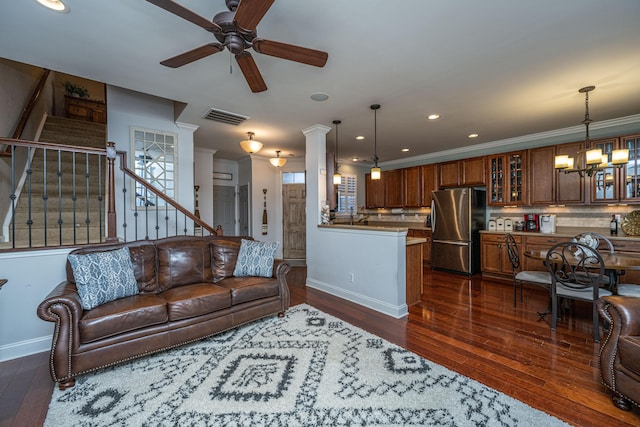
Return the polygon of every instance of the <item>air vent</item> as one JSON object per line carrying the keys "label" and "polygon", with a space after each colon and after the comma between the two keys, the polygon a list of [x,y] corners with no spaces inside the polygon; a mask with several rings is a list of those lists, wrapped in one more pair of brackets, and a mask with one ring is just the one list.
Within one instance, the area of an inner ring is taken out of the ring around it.
{"label": "air vent", "polygon": [[235,113],[229,112],[222,110],[212,108],[202,117],[209,120],[210,120],[233,125],[237,126],[251,117],[246,116]]}

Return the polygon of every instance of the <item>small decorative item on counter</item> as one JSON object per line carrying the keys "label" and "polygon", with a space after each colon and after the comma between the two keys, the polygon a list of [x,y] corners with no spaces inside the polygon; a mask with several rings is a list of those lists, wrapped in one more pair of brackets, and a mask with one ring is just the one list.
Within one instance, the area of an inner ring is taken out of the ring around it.
{"label": "small decorative item on counter", "polygon": [[610,223],[610,234],[613,235],[617,235],[618,233],[618,225],[615,214],[613,214]]}
{"label": "small decorative item on counter", "polygon": [[508,232],[514,231],[513,230],[513,223],[512,219],[508,218],[505,218],[504,223],[504,230]]}
{"label": "small decorative item on counter", "polygon": [[515,231],[524,231],[524,221],[521,221],[519,220],[515,222],[515,227],[514,225]]}
{"label": "small decorative item on counter", "polygon": [[326,225],[330,223],[330,209],[328,205],[324,203],[321,207],[321,223]]}
{"label": "small decorative item on counter", "polygon": [[505,231],[504,220],[505,219],[501,217],[497,217],[499,218],[496,218],[496,231]]}
{"label": "small decorative item on counter", "polygon": [[640,210],[634,210],[628,214],[622,219],[621,224],[621,228],[623,232],[627,235],[632,236],[640,235]]}
{"label": "small decorative item on counter", "polygon": [[491,231],[496,231],[496,220],[494,219],[490,219],[488,222],[488,230]]}

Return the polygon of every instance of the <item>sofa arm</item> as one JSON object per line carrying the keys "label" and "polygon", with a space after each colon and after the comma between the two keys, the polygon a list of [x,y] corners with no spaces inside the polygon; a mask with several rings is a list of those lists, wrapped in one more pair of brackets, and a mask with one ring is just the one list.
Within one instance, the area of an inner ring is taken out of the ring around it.
{"label": "sofa arm", "polygon": [[286,278],[287,273],[289,272],[291,268],[290,264],[286,261],[281,259],[274,260],[273,273],[273,277],[277,279],[280,287],[279,292],[282,297],[282,310],[283,314],[289,307],[290,303],[290,294]]}
{"label": "sofa arm", "polygon": [[37,307],[37,316],[46,321],[55,322],[55,328],[53,334],[50,367],[52,377],[55,382],[63,381],[71,377],[71,355],[79,346],[80,340],[78,334],[79,321],[83,313],[80,298],[75,284],[65,281],[52,290],[42,303]]}
{"label": "sofa arm", "polygon": [[597,309],[602,319],[609,323],[609,329],[607,337],[601,342],[599,356],[599,362],[602,382],[608,387],[615,391],[615,365],[617,357],[618,341],[621,336],[640,336],[640,298],[620,296],[606,296],[597,300]]}

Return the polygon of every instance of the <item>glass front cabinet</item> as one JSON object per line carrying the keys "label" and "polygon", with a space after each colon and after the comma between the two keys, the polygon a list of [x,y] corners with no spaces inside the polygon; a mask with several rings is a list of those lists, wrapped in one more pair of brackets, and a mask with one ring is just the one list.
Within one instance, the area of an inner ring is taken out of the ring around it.
{"label": "glass front cabinet", "polygon": [[640,134],[621,137],[620,139],[622,148],[629,148],[629,157],[627,165],[619,172],[621,172],[623,188],[622,195],[622,201],[629,202],[640,202]]}
{"label": "glass front cabinet", "polygon": [[526,173],[525,169],[526,161],[526,151],[519,151],[504,154],[488,156],[487,159],[488,164],[487,171],[489,176],[487,181],[489,186],[488,191],[488,204],[495,206],[514,206],[526,204]]}

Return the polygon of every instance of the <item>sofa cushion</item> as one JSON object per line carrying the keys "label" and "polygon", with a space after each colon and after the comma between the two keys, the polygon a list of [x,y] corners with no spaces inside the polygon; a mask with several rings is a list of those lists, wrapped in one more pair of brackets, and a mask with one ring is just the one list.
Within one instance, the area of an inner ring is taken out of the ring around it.
{"label": "sofa cushion", "polygon": [[197,283],[208,282],[212,282],[211,261],[209,243],[205,240],[187,240],[181,241],[169,240],[157,245],[158,271],[158,286],[160,291],[165,291],[173,287]]}
{"label": "sofa cushion", "polygon": [[169,289],[159,295],[167,302],[168,315],[170,321],[174,321],[198,316],[231,307],[231,295],[229,290],[209,283],[198,283]]}
{"label": "sofa cushion", "polygon": [[116,335],[166,322],[168,318],[166,303],[163,299],[154,294],[139,294],[107,303],[84,313],[79,322],[80,336],[81,343],[86,343]]}
{"label": "sofa cushion", "polygon": [[233,276],[240,247],[240,242],[223,240],[216,240],[211,242],[213,277],[213,282],[216,283],[228,277]]}
{"label": "sofa cushion", "polygon": [[156,273],[156,249],[154,245],[150,244],[145,244],[143,245],[128,246],[136,280],[138,284],[138,288],[140,292],[157,292]]}
{"label": "sofa cushion", "polygon": [[102,304],[121,298],[137,294],[138,288],[128,247],[114,250],[81,255],[69,254],[68,259],[72,268],[83,309],[90,310]]}
{"label": "sofa cushion", "polygon": [[233,275],[239,277],[253,276],[268,277],[272,277],[273,273],[273,265],[275,255],[279,242],[262,242],[242,239]]}
{"label": "sofa cushion", "polygon": [[235,305],[263,298],[271,297],[279,295],[279,284],[277,279],[258,277],[230,277],[216,284],[231,291],[231,304]]}
{"label": "sofa cushion", "polygon": [[636,375],[640,376],[640,337],[636,336],[621,336],[618,341],[618,353],[620,360],[620,364],[630,371],[634,372]]}

